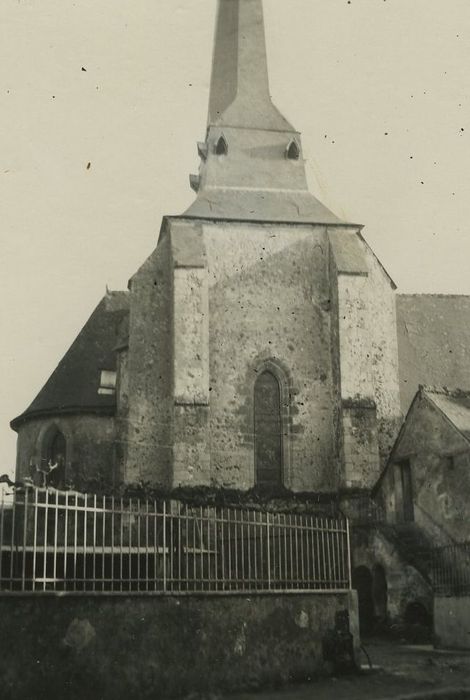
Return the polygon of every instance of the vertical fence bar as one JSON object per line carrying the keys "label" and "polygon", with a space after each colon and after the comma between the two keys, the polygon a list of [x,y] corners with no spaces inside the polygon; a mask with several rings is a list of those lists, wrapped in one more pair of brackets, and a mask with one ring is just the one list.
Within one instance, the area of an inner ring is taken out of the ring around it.
{"label": "vertical fence bar", "polygon": [[16,516],[16,494],[14,494],[12,512],[11,538],[10,551],[10,590],[14,590],[14,565],[16,562],[15,534]]}
{"label": "vertical fence bar", "polygon": [[298,519],[298,515],[294,514],[294,534],[295,566],[295,579],[296,587],[299,588],[300,584],[299,549],[298,540],[299,530]]}
{"label": "vertical fence bar", "polygon": [[224,514],[224,510],[222,507],[220,510],[220,519],[221,547],[220,546],[221,553],[221,570],[222,590],[226,590],[226,583],[225,560],[225,551],[226,547],[225,542],[225,529]]}
{"label": "vertical fence bar", "polygon": [[207,529],[207,581],[208,579],[207,589],[211,591],[212,577],[211,566],[212,546],[211,537],[210,535],[211,531],[210,527],[211,523],[210,514],[211,516],[211,511],[210,507],[206,507]]}
{"label": "vertical fence bar", "polygon": [[110,586],[112,591],[116,590],[115,589],[114,573],[115,559],[115,550],[114,546],[115,538],[115,498],[113,495],[111,498],[111,557],[110,574],[111,582]]}
{"label": "vertical fence bar", "polygon": [[129,499],[128,510],[128,586],[127,590],[131,591],[132,589],[133,578],[132,555],[132,528],[133,508],[133,504],[132,499]]}
{"label": "vertical fence bar", "polygon": [[186,590],[190,590],[190,584],[189,561],[189,546],[190,548],[189,537],[190,531],[189,510],[186,505],[185,512],[185,584]]}
{"label": "vertical fence bar", "polygon": [[0,583],[3,583],[3,565],[4,543],[4,524],[5,502],[5,495],[4,488],[2,488],[1,515],[0,513]]}
{"label": "vertical fence bar", "polygon": [[84,500],[83,512],[84,516],[84,527],[83,550],[83,575],[82,590],[86,591],[87,571],[87,544],[88,508],[88,497],[85,493]]}
{"label": "vertical fence bar", "polygon": [[140,563],[141,555],[141,503],[140,498],[137,501],[137,584],[136,589],[140,591],[141,566],[141,561]]}
{"label": "vertical fence bar", "polygon": [[317,573],[315,565],[315,551],[314,536],[315,534],[313,530],[313,517],[311,516],[309,517],[310,523],[309,537],[310,539],[309,548],[310,564],[309,568],[310,574],[310,588],[316,588],[316,583]]}
{"label": "vertical fence bar", "polygon": [[352,590],[351,561],[350,538],[349,520],[350,519],[346,518],[346,528],[347,550],[347,562],[348,570],[347,568],[348,578],[348,586],[349,590]]}
{"label": "vertical fence bar", "polygon": [[327,557],[325,540],[325,536],[324,519],[320,518],[319,520],[317,518],[317,523],[319,522],[320,524],[321,547],[322,557],[322,566],[323,564],[322,573],[322,588],[325,588],[328,575],[327,572]]}
{"label": "vertical fence bar", "polygon": [[[37,545],[38,516],[38,503],[37,496],[38,492],[37,489],[34,489],[34,514],[33,537],[33,552],[32,575],[32,590],[35,591],[36,589],[36,567]],[[3,536],[4,535],[0,534],[0,548],[3,544]],[[2,554],[0,549],[0,581],[1,579],[1,562]],[[2,503],[2,521],[3,519],[3,501]]]}
{"label": "vertical fence bar", "polygon": [[238,579],[238,515],[236,509],[233,513],[233,547],[234,547],[233,552],[235,559],[235,590],[239,590],[240,583]]}
{"label": "vertical fence bar", "polygon": [[120,520],[119,527],[120,531],[119,546],[119,562],[120,578],[119,589],[122,593],[123,589],[123,566],[124,552],[123,548],[124,544],[123,540],[124,536],[124,506],[123,499],[121,496],[120,503]]}
{"label": "vertical fence bar", "polygon": [[329,518],[326,518],[326,525],[325,529],[327,552],[327,564],[328,568],[327,581],[327,587],[331,586],[332,574],[331,549],[330,544],[330,539],[331,531]]}
{"label": "vertical fence bar", "polygon": [[300,521],[300,541],[301,545],[300,549],[301,563],[301,577],[302,583],[301,588],[305,590],[305,545],[306,529],[304,523],[304,517],[302,513],[299,517]]}
{"label": "vertical fence bar", "polygon": [[165,593],[167,590],[167,572],[166,551],[166,501],[163,502],[163,561],[163,589]]}
{"label": "vertical fence bar", "polygon": [[65,503],[64,526],[64,549],[63,566],[63,570],[64,590],[68,590],[67,574],[68,544],[68,528],[69,506],[69,494],[70,493],[66,492],[65,497]]}
{"label": "vertical fence bar", "polygon": [[[281,565],[282,567],[281,559],[279,518],[279,514],[271,513],[270,547],[272,552],[271,573],[271,577],[267,582],[271,584],[271,588],[278,589],[281,576]],[[263,531],[263,537],[266,535]]]}
{"label": "vertical fence bar", "polygon": [[200,568],[199,575],[199,584],[204,591],[204,551],[203,553],[204,545],[204,527],[202,505],[199,509],[199,564]]}
{"label": "vertical fence bar", "polygon": [[97,527],[97,497],[94,493],[93,504],[93,534],[92,557],[92,590],[95,591],[96,589],[96,549]]}
{"label": "vertical fence bar", "polygon": [[253,526],[252,524],[253,536],[253,588],[255,591],[258,587],[258,559],[257,555],[258,551],[258,540],[260,531],[259,520],[259,513],[256,511],[252,511],[252,518]]}
{"label": "vertical fence bar", "polygon": [[73,567],[73,587],[75,592],[77,589],[77,553],[78,521],[78,497],[79,496],[75,495],[74,516],[74,544]]}
{"label": "vertical fence bar", "polygon": [[149,503],[148,498],[146,498],[145,527],[145,589],[148,593],[149,589]]}
{"label": "vertical fence bar", "polygon": [[102,530],[101,553],[101,590],[104,591],[106,584],[106,565],[105,567],[106,559],[106,517],[107,513],[106,496],[102,495]]}
{"label": "vertical fence bar", "polygon": [[158,584],[158,528],[157,524],[158,516],[158,505],[156,499],[153,499],[153,516],[154,522],[153,545],[153,551],[154,555],[153,560],[153,572],[154,576],[153,581],[153,590],[156,591]]}
{"label": "vertical fence bar", "polygon": [[228,544],[228,574],[229,590],[232,590],[232,566],[231,543],[231,529],[230,516],[230,512],[228,508],[226,508],[227,530],[228,536],[227,540]]}
{"label": "vertical fence bar", "polygon": [[28,509],[28,488],[26,488],[24,492],[24,512],[23,535],[23,541],[22,564],[22,573],[21,590],[25,592],[26,584],[26,567],[27,545],[27,531]]}
{"label": "vertical fence bar", "polygon": [[45,491],[44,518],[44,532],[43,555],[43,590],[46,590],[47,562],[47,553],[48,545],[47,547],[48,533],[48,500],[49,492],[47,488]]}
{"label": "vertical fence bar", "polygon": [[266,540],[267,562],[268,586],[268,590],[271,590],[271,554],[270,547],[271,539],[270,516],[269,511],[266,514]]}
{"label": "vertical fence bar", "polygon": [[197,568],[196,545],[196,529],[197,525],[196,518],[196,514],[193,508],[191,512],[192,516],[192,562],[193,564],[192,569],[192,573],[191,590],[195,590],[196,586],[197,576]]}
{"label": "vertical fence bar", "polygon": [[57,489],[55,492],[55,502],[53,514],[54,518],[54,533],[53,556],[53,585],[52,583],[53,590],[57,590],[57,560],[58,538],[58,524],[59,502],[58,500],[59,492]]}
{"label": "vertical fence bar", "polygon": [[181,507],[178,503],[177,524],[177,570],[178,586],[178,590],[181,591],[183,587],[182,584],[182,532],[181,511]]}

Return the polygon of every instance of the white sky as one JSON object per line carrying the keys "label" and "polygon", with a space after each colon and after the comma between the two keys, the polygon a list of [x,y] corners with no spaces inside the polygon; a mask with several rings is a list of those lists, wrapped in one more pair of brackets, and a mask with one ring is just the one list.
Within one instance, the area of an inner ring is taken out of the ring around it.
{"label": "white sky", "polygon": [[[15,437],[7,423],[30,403],[103,295],[106,283],[112,288],[125,288],[128,279],[156,245],[162,214],[180,214],[193,199],[187,174],[197,171],[196,141],[204,138],[216,0],[0,0],[0,211],[1,375],[4,379],[0,405],[0,474],[14,464]],[[311,190],[340,217],[365,225],[366,238],[403,292],[470,292],[468,268],[470,205],[470,2],[464,0],[298,0],[264,0],[272,92],[276,105],[303,134]]]}

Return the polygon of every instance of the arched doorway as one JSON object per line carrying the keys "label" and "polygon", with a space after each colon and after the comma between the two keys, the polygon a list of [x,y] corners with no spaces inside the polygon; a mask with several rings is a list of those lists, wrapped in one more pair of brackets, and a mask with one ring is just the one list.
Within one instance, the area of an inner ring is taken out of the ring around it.
{"label": "arched doorway", "polygon": [[404,615],[404,620],[407,625],[418,625],[427,628],[432,628],[432,616],[423,604],[417,601],[412,601],[406,607]]}
{"label": "arched doorway", "polygon": [[59,489],[65,487],[66,446],[66,441],[64,435],[60,430],[56,430],[51,436],[47,446],[46,455],[46,461],[47,465],[58,465],[47,475],[47,485],[49,485]]}
{"label": "arched doorway", "polygon": [[375,616],[379,622],[385,622],[387,618],[388,598],[388,589],[385,571],[381,565],[375,565],[373,573],[373,597],[375,613]]}
{"label": "arched doorway", "polygon": [[256,485],[262,488],[267,488],[281,485],[283,481],[283,455],[282,432],[281,399],[281,394],[279,382],[275,375],[268,370],[264,370],[257,378],[254,389],[254,431],[255,453],[255,475]]}
{"label": "arched doorway", "polygon": [[373,583],[373,577],[371,571],[365,566],[359,566],[354,569],[352,573],[352,587],[357,590],[358,598],[358,605],[360,629],[361,634],[366,634],[372,631],[374,618]]}

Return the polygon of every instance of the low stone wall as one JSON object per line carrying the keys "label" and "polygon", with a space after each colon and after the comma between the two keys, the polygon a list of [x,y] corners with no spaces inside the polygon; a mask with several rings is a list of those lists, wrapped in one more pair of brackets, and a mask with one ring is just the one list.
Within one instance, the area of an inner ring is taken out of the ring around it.
{"label": "low stone wall", "polygon": [[281,684],[331,672],[331,664],[324,659],[325,642],[334,630],[337,612],[349,610],[350,628],[358,645],[357,603],[355,593],[344,594],[276,595],[271,596],[175,597],[128,596],[0,597],[0,678],[3,698],[36,698],[99,699],[185,697],[193,692],[234,691]]}
{"label": "low stone wall", "polygon": [[434,600],[434,629],[436,646],[453,649],[470,649],[470,596],[454,597],[440,597],[436,596]]}

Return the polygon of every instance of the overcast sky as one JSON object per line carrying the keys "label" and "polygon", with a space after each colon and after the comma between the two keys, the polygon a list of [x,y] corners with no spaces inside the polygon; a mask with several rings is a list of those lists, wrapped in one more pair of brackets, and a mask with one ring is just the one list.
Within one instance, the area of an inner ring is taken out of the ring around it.
{"label": "overcast sky", "polygon": [[[193,199],[187,176],[197,170],[196,142],[204,138],[216,0],[0,0],[0,128],[1,335],[0,474],[14,464],[15,438],[7,423],[30,403],[105,292],[105,284],[120,290],[156,244],[162,215],[181,213]],[[470,1],[456,0],[264,0],[272,97],[285,116],[302,132],[311,190],[341,218],[366,225],[364,234],[402,292],[470,293],[469,257],[470,185]]]}

